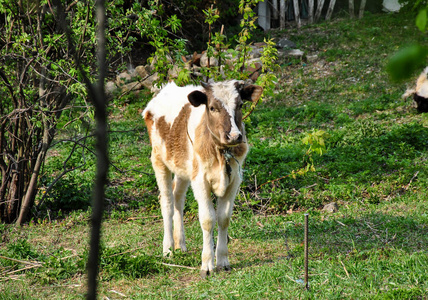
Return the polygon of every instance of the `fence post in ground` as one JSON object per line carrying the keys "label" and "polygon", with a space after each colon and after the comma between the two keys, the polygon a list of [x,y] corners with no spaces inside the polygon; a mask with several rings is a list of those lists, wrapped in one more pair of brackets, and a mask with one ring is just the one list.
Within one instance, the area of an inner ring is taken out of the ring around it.
{"label": "fence post in ground", "polygon": [[309,241],[308,236],[308,214],[305,214],[304,216],[305,220],[304,225],[304,280],[305,288],[307,289],[309,288],[308,277],[308,245]]}

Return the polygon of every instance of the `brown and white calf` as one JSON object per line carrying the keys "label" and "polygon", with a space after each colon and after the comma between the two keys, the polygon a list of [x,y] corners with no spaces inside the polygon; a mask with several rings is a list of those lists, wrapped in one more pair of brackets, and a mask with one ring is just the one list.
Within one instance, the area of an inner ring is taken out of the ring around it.
{"label": "brown and white calf", "polygon": [[[165,256],[173,249],[180,249],[186,251],[185,237],[183,225],[183,211],[186,192],[190,183],[198,204],[199,218],[203,233],[203,242],[201,276],[204,277],[214,270],[214,256],[213,231],[216,221],[218,222],[218,236],[215,256],[216,260],[217,270],[230,270],[227,243],[227,232],[235,198],[241,182],[242,172],[241,167],[248,151],[247,141],[242,120],[242,101],[257,101],[261,96],[262,88],[255,85],[244,85],[243,81],[231,80],[197,86],[178,87],[173,83],[168,84],[148,104],[143,113],[152,146],[151,160],[160,192],[160,200],[164,226],[163,251]],[[217,209],[214,208],[211,193],[217,195]]]}

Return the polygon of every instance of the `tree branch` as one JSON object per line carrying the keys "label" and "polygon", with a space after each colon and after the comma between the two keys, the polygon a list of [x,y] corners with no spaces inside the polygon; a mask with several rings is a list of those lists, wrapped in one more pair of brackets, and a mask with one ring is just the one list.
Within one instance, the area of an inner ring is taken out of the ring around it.
{"label": "tree branch", "polygon": [[13,88],[4,72],[3,71],[1,67],[0,68],[0,76],[6,85],[9,91],[14,103],[14,107],[16,107],[18,106],[18,102],[14,94],[14,92]]}

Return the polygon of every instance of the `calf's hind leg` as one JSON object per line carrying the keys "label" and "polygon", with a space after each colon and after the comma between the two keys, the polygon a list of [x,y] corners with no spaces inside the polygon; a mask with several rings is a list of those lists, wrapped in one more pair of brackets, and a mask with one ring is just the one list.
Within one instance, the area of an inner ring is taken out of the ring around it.
{"label": "calf's hind leg", "polygon": [[163,220],[164,227],[163,250],[163,255],[166,256],[170,253],[174,246],[173,234],[173,230],[174,198],[172,190],[172,173],[165,165],[162,161],[152,154],[151,158],[153,167],[155,173],[156,179],[160,193],[160,203]]}
{"label": "calf's hind leg", "polygon": [[185,179],[175,176],[173,182],[174,209],[174,214],[173,218],[174,224],[174,229],[173,233],[175,249],[181,249],[181,251],[187,251],[185,241],[185,237],[183,219],[183,213],[186,193],[189,185],[189,181]]}

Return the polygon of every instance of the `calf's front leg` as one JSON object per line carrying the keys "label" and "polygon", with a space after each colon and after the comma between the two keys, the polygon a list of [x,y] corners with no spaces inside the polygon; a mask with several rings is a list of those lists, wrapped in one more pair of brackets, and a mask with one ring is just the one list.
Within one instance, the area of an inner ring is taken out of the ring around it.
{"label": "calf's front leg", "polygon": [[218,229],[218,235],[216,251],[216,263],[218,271],[224,270],[229,271],[230,269],[230,264],[228,258],[228,229],[233,211],[234,202],[241,180],[235,180],[229,187],[226,192],[224,196],[218,198],[217,207]]}
{"label": "calf's front leg", "polygon": [[202,278],[205,278],[213,272],[214,268],[214,255],[213,232],[216,220],[216,216],[215,211],[210,195],[211,193],[207,183],[202,180],[192,182],[192,188],[196,199],[198,203],[199,220],[203,233],[203,239],[202,262],[200,274]]}
{"label": "calf's front leg", "polygon": [[218,231],[218,235],[216,251],[216,270],[219,271],[223,270],[230,271],[230,264],[228,258],[228,228],[233,209],[234,199],[220,198],[219,197],[217,205]]}

